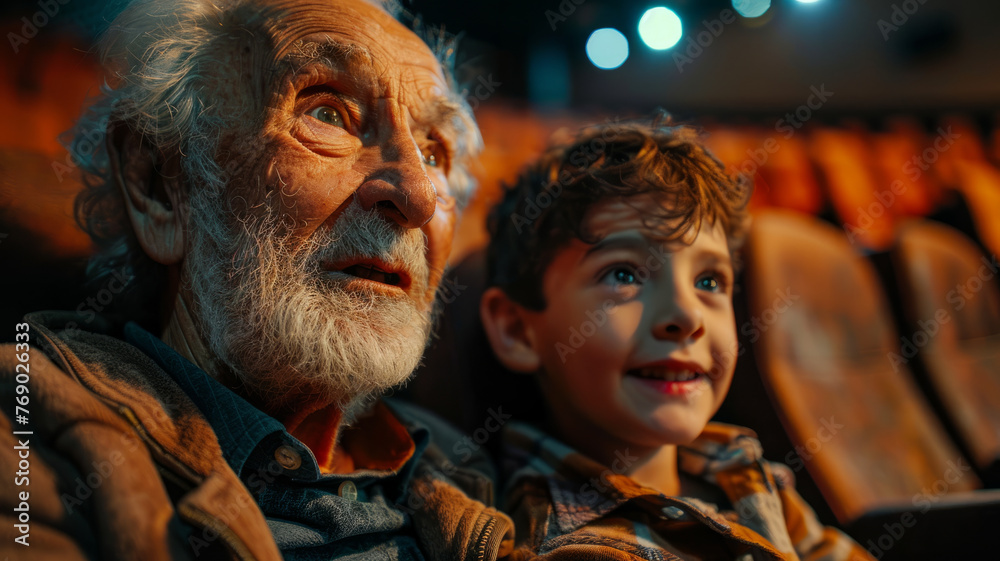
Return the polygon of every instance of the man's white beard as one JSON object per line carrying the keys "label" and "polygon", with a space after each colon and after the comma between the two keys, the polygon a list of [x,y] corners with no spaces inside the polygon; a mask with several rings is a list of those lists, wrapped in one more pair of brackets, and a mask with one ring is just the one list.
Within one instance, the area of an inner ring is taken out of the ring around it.
{"label": "man's white beard", "polygon": [[344,288],[347,281],[340,274],[336,279],[320,269],[318,264],[353,257],[375,257],[402,264],[411,276],[410,294],[422,299],[428,292],[429,272],[422,230],[401,228],[376,211],[365,211],[351,203],[328,231],[319,230],[301,247],[289,250],[274,218],[242,222],[234,235],[222,217],[220,200],[199,193],[192,197],[192,245],[186,265],[192,291],[196,299],[201,332],[210,350],[236,375],[246,391],[271,407],[288,406],[287,400],[314,396],[339,406],[347,422],[373,399],[406,380],[418,365],[431,333],[431,310],[420,309],[413,298],[390,296],[373,291]]}

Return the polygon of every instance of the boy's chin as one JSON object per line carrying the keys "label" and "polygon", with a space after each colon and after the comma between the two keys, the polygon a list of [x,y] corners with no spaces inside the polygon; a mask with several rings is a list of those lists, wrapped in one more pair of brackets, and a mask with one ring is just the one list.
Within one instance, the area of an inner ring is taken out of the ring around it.
{"label": "boy's chin", "polygon": [[614,435],[622,442],[622,446],[628,445],[651,449],[667,446],[681,446],[690,444],[701,434],[707,422],[700,422],[690,418],[683,420],[672,418],[641,417],[636,416],[628,423],[617,423],[613,430],[608,431]]}
{"label": "boy's chin", "polygon": [[633,402],[631,412],[632,422],[626,423],[634,429],[626,431],[635,436],[641,434],[646,446],[681,445],[689,444],[701,434],[714,413],[716,408],[710,393],[693,396],[689,401],[676,401],[653,403],[647,401]]}
{"label": "boy's chin", "polygon": [[659,445],[686,445],[691,443],[701,434],[708,422],[710,415],[702,415],[690,411],[684,412],[671,411],[662,413],[658,411],[649,419],[647,423]]}

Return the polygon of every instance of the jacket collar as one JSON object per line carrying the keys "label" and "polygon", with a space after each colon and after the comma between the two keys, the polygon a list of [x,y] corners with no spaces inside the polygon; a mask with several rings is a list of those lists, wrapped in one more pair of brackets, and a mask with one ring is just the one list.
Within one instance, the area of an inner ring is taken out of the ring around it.
{"label": "jacket collar", "polygon": [[[211,377],[158,338],[135,323],[130,321],[124,328],[125,340],[140,349],[174,380],[194,403],[208,422],[219,440],[223,456],[236,474],[241,476],[244,465],[251,454],[260,443],[273,434],[284,432],[284,427],[277,420],[261,411]],[[304,446],[299,446],[299,452],[305,453]]]}
{"label": "jacket collar", "polygon": [[196,532],[191,539],[195,547],[199,538],[206,543],[214,539],[223,539],[239,558],[279,560],[281,556],[273,540],[260,538],[271,533],[257,505],[224,458],[213,430],[198,408],[170,376],[142,351],[120,339],[121,332],[106,319],[96,316],[84,322],[78,313],[49,311],[29,314],[24,317],[36,334],[39,347],[61,368],[128,421],[146,445],[154,461],[187,491],[178,501],[176,508],[182,517],[204,529],[203,536]]}
{"label": "jacket collar", "polygon": [[[348,476],[322,473],[314,454],[307,446],[288,432],[282,423],[257,408],[199,368],[157,337],[132,321],[124,329],[125,340],[140,349],[172,377],[200,410],[218,438],[224,458],[236,474],[242,479],[255,469],[259,470],[274,460],[275,450],[284,445],[297,453],[301,461],[295,469],[282,469],[283,473],[291,479],[306,482],[344,478]],[[340,453],[350,457],[351,466],[349,478],[356,483],[376,479],[383,480],[394,500],[400,500],[414,466],[429,442],[429,431],[418,422],[402,422],[384,402],[378,401],[350,427],[344,427],[338,436]]]}
{"label": "jacket collar", "polygon": [[[552,498],[555,520],[561,534],[570,533],[627,505],[655,511],[665,519],[700,521],[720,533],[746,543],[751,543],[780,558],[781,554],[772,545],[787,553],[791,549],[781,517],[780,505],[770,468],[762,459],[762,449],[753,430],[721,423],[709,423],[696,440],[686,446],[678,446],[678,466],[681,477],[695,477],[721,488],[733,505],[752,505],[752,508],[737,508],[735,513],[721,514],[717,507],[695,497],[670,497],[643,485],[623,473],[629,451],[620,452],[621,465],[606,466],[583,455],[534,427],[514,421],[506,430],[504,436],[505,452],[519,468],[509,479],[508,490],[514,489],[523,478],[544,478]],[[738,517],[739,524],[733,524],[733,517]]]}

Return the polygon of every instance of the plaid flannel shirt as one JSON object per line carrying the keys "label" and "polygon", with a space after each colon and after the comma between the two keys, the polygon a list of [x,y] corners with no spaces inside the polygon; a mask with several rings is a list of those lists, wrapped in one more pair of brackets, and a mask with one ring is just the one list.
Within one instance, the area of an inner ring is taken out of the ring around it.
{"label": "plaid flannel shirt", "polygon": [[761,446],[751,429],[711,422],[692,444],[678,448],[679,476],[709,491],[698,497],[666,496],[623,475],[630,459],[625,449],[611,467],[599,464],[531,426],[512,422],[504,434],[505,462],[509,475],[504,508],[516,522],[517,548],[507,560],[657,560],[690,559],[844,561],[872,559],[862,547],[837,529],[821,526],[814,513],[794,489],[794,477],[788,466],[763,460]]}

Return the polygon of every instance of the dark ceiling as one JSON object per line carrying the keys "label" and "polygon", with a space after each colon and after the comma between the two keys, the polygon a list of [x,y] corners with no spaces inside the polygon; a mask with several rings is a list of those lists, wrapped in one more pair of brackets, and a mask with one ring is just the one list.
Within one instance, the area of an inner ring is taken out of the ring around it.
{"label": "dark ceiling", "polygon": [[[494,85],[488,97],[532,104],[545,109],[647,110],[656,106],[718,114],[776,112],[804,103],[812,88],[824,85],[834,92],[828,112],[968,109],[992,111],[1000,107],[1000,35],[994,32],[1000,21],[1000,3],[981,0],[948,3],[941,0],[819,0],[809,5],[792,0],[774,0],[764,17],[717,24],[732,4],[727,0],[676,0],[657,2],[631,0],[403,0],[407,8],[429,24],[438,24],[461,36],[458,76],[470,85],[470,96],[484,81]],[[644,10],[661,4],[676,11],[686,26],[680,44],[666,51],[654,51],[641,44],[635,27]],[[583,48],[590,33],[605,26],[620,29],[630,41],[630,58],[616,70],[597,70],[587,59]],[[93,29],[108,5],[122,4],[124,0],[101,3],[90,0],[69,0],[64,19]],[[0,8],[9,22],[38,10],[37,1],[17,0]],[[700,36],[704,49],[692,44]]]}

